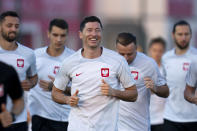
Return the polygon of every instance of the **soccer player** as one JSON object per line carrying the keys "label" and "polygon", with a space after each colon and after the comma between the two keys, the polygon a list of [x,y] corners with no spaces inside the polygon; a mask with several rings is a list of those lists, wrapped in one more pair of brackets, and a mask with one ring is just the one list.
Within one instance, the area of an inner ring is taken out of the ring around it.
{"label": "soccer player", "polygon": [[[165,104],[165,98],[159,97],[156,94],[152,93],[151,92],[150,107],[150,113],[151,127],[151,131],[162,131],[163,129],[163,125],[164,121],[163,119],[163,115]],[[161,59],[163,54],[164,54],[166,46],[166,43],[164,39],[160,37],[157,37],[152,39],[149,45],[149,56],[153,58],[156,62],[159,67],[159,69],[162,76],[163,74],[163,67],[161,63]]]}
{"label": "soccer player", "polygon": [[[21,82],[22,88],[26,91],[28,91],[36,85],[37,81],[37,75],[36,66],[35,55],[32,49],[29,48],[24,46],[18,42],[16,40],[18,35],[20,23],[20,19],[16,12],[10,11],[5,11],[7,12],[3,12],[0,16],[0,60],[8,64],[13,66],[16,70],[19,76],[19,78]],[[19,131],[25,131],[28,129],[27,120],[27,113],[26,106],[25,107],[23,111],[20,115],[16,116],[16,121],[14,121],[14,124],[10,126],[10,130]],[[11,103],[10,99],[8,99],[7,108],[9,108],[10,111],[11,109]],[[27,97],[27,92],[24,93],[25,105],[26,105]]]}
{"label": "soccer player", "polygon": [[[75,53],[66,59],[64,61],[55,79],[52,94],[54,100],[59,103],[72,105],[71,110],[69,117],[68,131],[80,131],[78,130],[89,131],[93,130],[100,131],[113,131],[117,130],[117,122],[119,106],[119,100],[130,101],[135,101],[137,98],[137,92],[135,82],[132,77],[127,63],[124,58],[117,53],[111,50],[105,48],[100,45],[101,42],[102,26],[101,22],[99,18],[95,16],[90,16],[84,18],[80,25],[79,36],[83,43],[83,48],[79,50]],[[65,96],[63,92],[65,89],[67,84],[70,80],[72,81],[71,92],[72,96]],[[120,91],[120,83],[123,85],[124,91]]]}
{"label": "soccer player", "polygon": [[[23,110],[24,106],[23,91],[17,74],[14,68],[0,61],[0,130],[2,131],[6,130],[6,127],[10,126],[13,121],[15,121],[15,116],[20,114]],[[6,108],[6,100],[8,94],[11,97],[13,105],[11,112],[8,112]]]}
{"label": "soccer player", "polygon": [[184,99],[184,91],[186,84],[185,78],[189,68],[190,64],[194,61],[196,61],[197,54],[197,50],[191,46],[190,47],[190,42],[192,35],[192,31],[190,26],[188,22],[181,20],[174,24],[172,34],[172,38],[174,39],[175,47],[175,48],[167,52],[162,58],[162,60],[164,68],[164,74],[166,78],[170,91],[170,94],[166,101],[164,113],[164,130],[167,131],[193,131],[197,130],[197,110],[196,105],[190,103]]}
{"label": "soccer player", "polygon": [[74,53],[74,51],[66,47],[65,44],[67,38],[68,32],[68,25],[66,21],[65,20],[56,18],[56,19],[51,20],[48,31],[49,45],[38,49],[35,51],[37,68],[39,79],[39,81],[35,88],[31,89],[29,96],[29,103],[30,113],[33,117],[32,118],[32,131],[65,131],[67,130],[68,122],[68,115],[70,110],[70,106],[68,105],[62,105],[57,103],[52,100],[51,96],[51,92],[55,75],[56,75],[63,60],[73,53]]}
{"label": "soccer player", "polygon": [[125,32],[118,34],[117,38],[116,39],[116,47],[117,51],[120,55],[124,56],[128,63],[130,67],[130,72],[134,77],[136,81],[136,85],[138,92],[138,99],[134,102],[130,102],[120,101],[119,117],[118,128],[119,131],[150,131],[150,122],[149,107],[151,91],[158,95],[159,96],[164,97],[168,97],[169,93],[169,90],[166,84],[165,80],[161,75],[159,71],[159,69],[155,61],[151,58],[140,52],[137,52],[137,45],[136,38],[133,34]]}
{"label": "soccer player", "polygon": [[197,76],[197,61],[196,61],[191,64],[186,77],[186,87],[184,92],[184,96],[187,101],[193,104],[197,105],[197,94],[194,92],[196,92]]}

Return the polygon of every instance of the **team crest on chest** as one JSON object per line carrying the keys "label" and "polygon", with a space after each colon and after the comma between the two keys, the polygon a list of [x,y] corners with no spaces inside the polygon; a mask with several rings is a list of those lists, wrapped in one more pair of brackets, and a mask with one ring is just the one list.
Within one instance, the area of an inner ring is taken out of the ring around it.
{"label": "team crest on chest", "polygon": [[131,71],[132,77],[133,75],[134,80],[138,80],[139,76],[139,72],[137,71]]}
{"label": "team crest on chest", "polygon": [[23,68],[24,66],[24,59],[17,59],[17,67]]}
{"label": "team crest on chest", "polygon": [[4,89],[3,84],[0,84],[0,97],[4,96]]}
{"label": "team crest on chest", "polygon": [[53,73],[56,74],[58,73],[56,72],[58,72],[60,67],[59,66],[55,66],[54,69]]}
{"label": "team crest on chest", "polygon": [[183,64],[183,69],[184,71],[188,71],[189,67],[190,64],[186,62],[184,63]]}
{"label": "team crest on chest", "polygon": [[109,68],[101,68],[101,76],[104,77],[109,77]]}

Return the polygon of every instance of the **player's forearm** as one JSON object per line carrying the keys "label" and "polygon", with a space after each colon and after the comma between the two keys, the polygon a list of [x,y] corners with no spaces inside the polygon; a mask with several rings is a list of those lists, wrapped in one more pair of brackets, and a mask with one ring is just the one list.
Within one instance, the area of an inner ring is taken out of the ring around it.
{"label": "player's forearm", "polygon": [[137,91],[136,86],[133,86],[129,88],[124,90],[125,91],[115,90],[114,88],[112,95],[112,96],[116,97],[121,100],[131,102],[135,102],[137,99],[138,94]]}
{"label": "player's forearm", "polygon": [[19,115],[24,109],[24,98],[22,97],[16,100],[13,100],[13,104],[12,111],[10,111],[16,115]]}
{"label": "player's forearm", "polygon": [[185,100],[189,101],[188,102],[196,104],[195,102],[197,101],[197,97],[196,99],[194,94],[184,93],[184,96]]}
{"label": "player's forearm", "polygon": [[160,86],[154,87],[154,90],[152,90],[156,95],[160,97],[167,98],[169,95],[169,89],[167,85],[162,85],[164,86]]}
{"label": "player's forearm", "polygon": [[53,85],[52,92],[52,99],[56,102],[60,104],[69,104],[69,102],[70,96],[66,96],[63,91],[62,91],[58,89],[54,86]]}
{"label": "player's forearm", "polygon": [[37,83],[38,81],[38,76],[36,75],[32,77],[30,77],[28,78],[32,85],[33,88]]}
{"label": "player's forearm", "polygon": [[197,97],[195,95],[195,88],[191,87],[187,85],[186,84],[186,88],[184,92],[184,96],[185,100],[186,100],[191,103],[197,104]]}

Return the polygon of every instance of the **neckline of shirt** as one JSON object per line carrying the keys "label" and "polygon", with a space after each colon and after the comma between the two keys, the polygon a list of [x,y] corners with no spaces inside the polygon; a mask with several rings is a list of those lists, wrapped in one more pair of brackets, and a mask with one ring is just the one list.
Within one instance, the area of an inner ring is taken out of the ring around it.
{"label": "neckline of shirt", "polygon": [[67,47],[65,45],[64,51],[58,56],[52,56],[47,53],[47,50],[48,46],[46,46],[44,50],[46,55],[48,56],[46,57],[55,58],[55,59],[61,57],[65,52]]}
{"label": "neckline of shirt", "polygon": [[190,45],[188,49],[184,54],[178,55],[175,53],[175,47],[173,50],[173,54],[178,57],[186,56],[191,50],[191,46]]}
{"label": "neckline of shirt", "polygon": [[19,50],[20,46],[21,46],[19,42],[16,42],[17,46],[18,47],[14,50],[7,50],[3,49],[0,45],[0,49],[7,52],[17,52]]}
{"label": "neckline of shirt", "polygon": [[78,53],[80,57],[80,59],[88,60],[89,61],[93,61],[98,60],[102,58],[105,52],[105,48],[101,46],[102,48],[102,52],[100,56],[92,59],[86,58],[82,56],[82,52],[81,54],[83,48],[81,48],[78,52]]}

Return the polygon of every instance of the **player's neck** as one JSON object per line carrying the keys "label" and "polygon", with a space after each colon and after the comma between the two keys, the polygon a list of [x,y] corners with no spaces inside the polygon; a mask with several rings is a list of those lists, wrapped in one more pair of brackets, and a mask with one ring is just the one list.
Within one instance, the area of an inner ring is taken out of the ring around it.
{"label": "player's neck", "polygon": [[64,49],[65,48],[56,49],[49,46],[47,49],[47,52],[49,55],[54,57],[59,56],[63,53]]}
{"label": "player's neck", "polygon": [[159,67],[161,66],[161,59],[160,61],[156,61]]}
{"label": "player's neck", "polygon": [[89,59],[93,59],[98,57],[101,56],[103,48],[99,46],[100,47],[96,48],[92,49],[94,48],[89,49],[91,48],[85,48],[85,46],[82,50],[82,56]]}
{"label": "player's neck", "polygon": [[9,51],[13,50],[17,50],[16,49],[18,46],[16,42],[17,41],[9,42],[2,38],[0,38],[0,44],[1,48],[3,48],[5,50],[11,50]]}
{"label": "player's neck", "polygon": [[186,53],[189,48],[189,46],[185,49],[181,49],[177,47],[175,49],[175,54],[178,55],[182,55]]}

